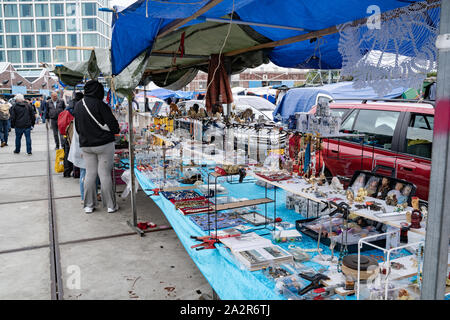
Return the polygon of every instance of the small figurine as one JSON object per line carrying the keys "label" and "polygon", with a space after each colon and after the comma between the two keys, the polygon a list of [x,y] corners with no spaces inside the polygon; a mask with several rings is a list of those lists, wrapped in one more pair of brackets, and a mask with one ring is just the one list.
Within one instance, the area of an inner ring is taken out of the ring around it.
{"label": "small figurine", "polygon": [[349,203],[349,205],[352,205],[354,200],[354,194],[352,190],[348,189],[347,189],[346,193],[346,197]]}
{"label": "small figurine", "polygon": [[388,194],[386,197],[386,205],[395,206],[397,205],[398,201],[395,193],[391,193],[393,194]]}
{"label": "small figurine", "polygon": [[403,184],[399,182],[397,182],[394,189],[388,192],[387,196],[394,194],[395,194],[397,201],[398,203],[398,200],[401,195],[401,191],[403,187]]}
{"label": "small figurine", "polygon": [[398,198],[398,204],[402,204],[406,203],[407,205],[408,198],[410,194],[412,189],[411,185],[406,185],[401,192],[401,194]]}
{"label": "small figurine", "polygon": [[328,185],[327,184],[327,180],[325,175],[323,174],[325,173],[321,173],[319,177],[317,185],[318,184],[320,186]]}
{"label": "small figurine", "polygon": [[413,210],[411,214],[411,223],[410,228],[416,229],[420,229],[421,228],[420,223],[422,220],[422,214],[420,210],[419,209],[419,198],[417,197],[413,197],[411,201],[412,203]]}
{"label": "small figurine", "polygon": [[384,177],[383,176],[381,185],[378,189],[377,196],[378,199],[385,199],[389,191],[389,179]]}
{"label": "small figurine", "polygon": [[367,190],[363,188],[359,188],[356,196],[355,199],[356,202],[364,202],[365,198],[367,195]]}
{"label": "small figurine", "polygon": [[342,184],[337,177],[333,177],[331,181],[331,187],[338,191],[343,190],[343,186]]}

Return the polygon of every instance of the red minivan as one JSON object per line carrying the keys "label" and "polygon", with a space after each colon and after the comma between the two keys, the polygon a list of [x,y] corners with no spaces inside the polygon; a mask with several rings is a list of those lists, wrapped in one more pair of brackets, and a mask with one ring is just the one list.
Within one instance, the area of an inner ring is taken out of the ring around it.
{"label": "red minivan", "polygon": [[324,139],[322,154],[326,170],[328,175],[350,178],[356,170],[372,170],[378,166],[378,172],[387,175],[393,175],[398,178],[414,183],[417,188],[416,195],[423,200],[428,200],[428,192],[431,167],[431,158],[434,116],[434,105],[430,103],[400,102],[368,102],[364,101],[356,103],[330,103],[330,108],[333,115],[340,115],[342,119],[341,132],[365,134],[365,138],[356,138]]}

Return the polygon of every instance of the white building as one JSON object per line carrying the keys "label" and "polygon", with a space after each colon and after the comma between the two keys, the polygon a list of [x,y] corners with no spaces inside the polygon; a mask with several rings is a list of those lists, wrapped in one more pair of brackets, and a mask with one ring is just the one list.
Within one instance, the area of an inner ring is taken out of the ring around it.
{"label": "white building", "polygon": [[111,13],[97,10],[102,7],[109,7],[110,0],[0,0],[0,62],[10,62],[17,69],[39,68],[39,64],[43,62],[50,63],[60,63],[68,61],[76,61],[88,59],[89,51],[61,49],[56,50],[56,46],[87,47],[109,47],[111,36]]}

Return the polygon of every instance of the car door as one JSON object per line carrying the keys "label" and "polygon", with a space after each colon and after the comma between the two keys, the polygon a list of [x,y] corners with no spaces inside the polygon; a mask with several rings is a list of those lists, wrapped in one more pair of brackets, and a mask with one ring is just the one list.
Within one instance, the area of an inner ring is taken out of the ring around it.
{"label": "car door", "polygon": [[[402,114],[400,111],[392,111],[372,109],[355,109],[346,117],[341,126],[341,132],[364,134],[364,138],[341,138],[340,141],[333,140],[333,142],[328,148],[328,152],[335,155],[335,159],[330,161],[326,160],[326,165],[333,174],[347,177],[351,177],[356,170],[371,170],[376,166],[390,167],[394,171],[396,154],[392,151],[393,147],[396,143],[396,134],[401,128],[399,120]],[[385,175],[391,175],[392,171],[383,169],[378,172]]]}
{"label": "car door", "polygon": [[408,112],[405,117],[404,124],[401,134],[401,142],[399,149],[401,156],[397,163],[397,177],[404,180],[414,183],[417,187],[416,194],[420,199],[428,200],[429,182],[431,170],[431,158],[434,118],[434,114]]}

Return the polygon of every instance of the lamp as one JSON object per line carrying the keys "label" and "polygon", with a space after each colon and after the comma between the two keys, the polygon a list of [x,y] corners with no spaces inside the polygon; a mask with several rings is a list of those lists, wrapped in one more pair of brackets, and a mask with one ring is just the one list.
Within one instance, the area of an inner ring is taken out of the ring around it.
{"label": "lamp", "polygon": [[15,84],[20,85],[24,82],[23,81],[19,81]]}
{"label": "lamp", "polygon": [[8,78],[7,80],[3,80],[2,83],[2,85],[6,85],[9,81]]}

